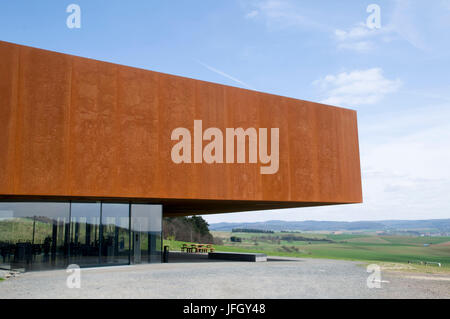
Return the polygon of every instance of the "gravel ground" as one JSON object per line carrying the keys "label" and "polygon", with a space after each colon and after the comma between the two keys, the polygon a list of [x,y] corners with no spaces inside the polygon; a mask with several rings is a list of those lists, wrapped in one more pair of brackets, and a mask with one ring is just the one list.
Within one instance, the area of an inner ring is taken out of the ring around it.
{"label": "gravel ground", "polygon": [[368,288],[366,282],[369,274],[361,263],[345,261],[318,259],[286,259],[277,257],[277,259],[259,263],[241,262],[191,262],[178,261],[174,263],[94,268],[81,270],[81,288],[67,288],[66,281],[68,274],[65,270],[33,272],[24,273],[0,282],[0,299],[17,298],[194,298],[359,298],[450,298],[450,276],[391,272],[382,272],[381,288]]}

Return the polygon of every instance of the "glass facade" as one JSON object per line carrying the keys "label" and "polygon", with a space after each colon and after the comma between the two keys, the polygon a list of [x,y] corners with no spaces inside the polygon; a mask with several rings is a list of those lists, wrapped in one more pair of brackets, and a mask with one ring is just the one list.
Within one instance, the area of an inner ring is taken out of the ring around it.
{"label": "glass facade", "polygon": [[114,265],[136,263],[156,263],[161,262],[162,230],[162,205],[120,203],[92,202],[0,202],[0,268],[24,270],[34,270],[58,268],[63,268],[70,264],[76,264],[82,266]]}
{"label": "glass facade", "polygon": [[100,264],[100,217],[101,203],[77,203],[73,202],[71,206],[70,233],[70,264],[87,265],[95,265]]}
{"label": "glass facade", "polygon": [[151,205],[153,206],[138,204],[132,204],[131,209],[132,213],[131,226],[133,242],[132,245],[133,249],[132,260],[135,263],[150,263],[161,259],[162,235],[162,205]]}
{"label": "glass facade", "polygon": [[[102,241],[101,262],[105,264],[126,264],[130,262],[130,214],[129,205],[117,204],[102,204],[102,221],[101,225],[102,227],[101,231]],[[152,207],[149,205],[143,205],[146,206]]]}

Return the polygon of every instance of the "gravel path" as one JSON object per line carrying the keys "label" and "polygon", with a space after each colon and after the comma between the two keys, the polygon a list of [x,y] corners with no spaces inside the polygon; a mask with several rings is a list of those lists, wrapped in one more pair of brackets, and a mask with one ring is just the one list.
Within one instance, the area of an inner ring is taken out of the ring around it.
{"label": "gravel path", "polygon": [[345,261],[318,259],[297,259],[288,261],[282,258],[275,260],[257,263],[243,262],[182,262],[163,264],[140,265],[81,269],[81,288],[68,289],[66,285],[67,274],[65,270],[33,272],[26,273],[0,282],[0,299],[13,298],[222,298],[433,298],[450,298],[450,276],[389,272],[383,272],[381,288],[368,289],[366,281],[369,274],[360,263]]}

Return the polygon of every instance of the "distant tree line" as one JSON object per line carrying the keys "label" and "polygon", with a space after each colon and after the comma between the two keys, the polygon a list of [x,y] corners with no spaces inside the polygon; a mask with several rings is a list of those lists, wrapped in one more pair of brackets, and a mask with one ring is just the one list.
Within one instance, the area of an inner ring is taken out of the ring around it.
{"label": "distant tree line", "polygon": [[234,236],[231,236],[230,239],[231,242],[242,242],[242,238]]}
{"label": "distant tree line", "polygon": [[333,241],[325,238],[312,238],[300,236],[292,235],[283,235],[282,237],[281,235],[281,240],[290,241],[306,241],[310,242],[312,241],[327,242],[331,242]]}
{"label": "distant tree line", "polygon": [[[315,242],[326,242],[330,243],[334,242],[333,240],[322,238],[306,237],[292,234],[290,235],[280,235],[282,236],[275,235],[277,236],[271,235],[264,235],[254,236],[250,238],[247,239],[255,242],[259,241],[264,242],[271,242],[274,244],[278,244],[278,245],[283,241],[293,242],[294,241]],[[233,236],[231,238],[230,236],[230,241],[235,242],[239,242],[235,239],[240,238]]]}
{"label": "distant tree line", "polygon": [[274,231],[268,230],[255,229],[239,228],[236,228],[232,229],[232,232],[238,232],[255,233],[274,233]]}
{"label": "distant tree line", "polygon": [[219,240],[213,237],[209,230],[209,224],[200,216],[194,216],[190,217],[165,217],[163,220],[163,235],[165,239],[173,239],[178,241],[182,241],[198,243],[211,244],[220,244]]}

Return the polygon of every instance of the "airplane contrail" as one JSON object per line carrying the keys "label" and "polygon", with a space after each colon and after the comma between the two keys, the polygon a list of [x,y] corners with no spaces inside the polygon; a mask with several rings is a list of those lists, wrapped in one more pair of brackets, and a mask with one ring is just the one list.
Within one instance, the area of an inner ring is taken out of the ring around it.
{"label": "airplane contrail", "polygon": [[220,75],[229,79],[251,90],[255,90],[255,89],[246,83],[226,73],[222,71],[212,67],[200,61],[196,60],[196,62],[200,64],[209,70]]}

